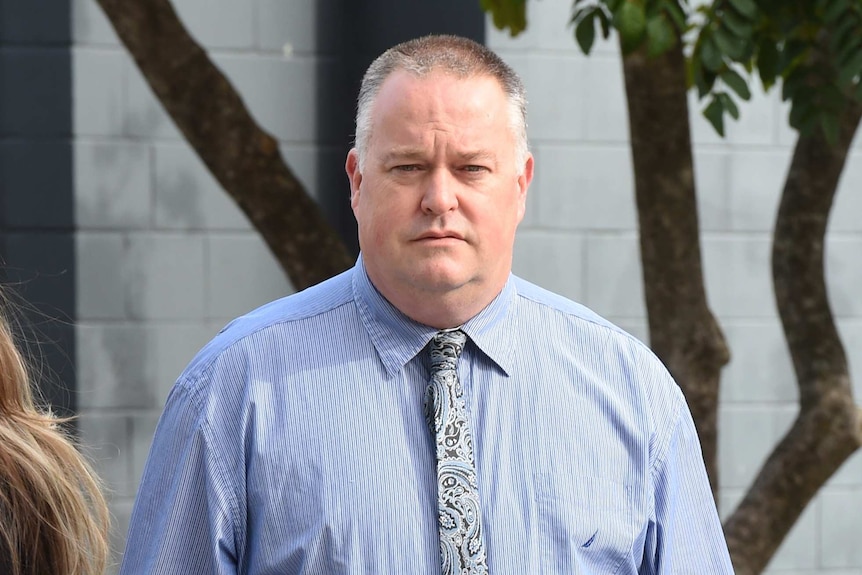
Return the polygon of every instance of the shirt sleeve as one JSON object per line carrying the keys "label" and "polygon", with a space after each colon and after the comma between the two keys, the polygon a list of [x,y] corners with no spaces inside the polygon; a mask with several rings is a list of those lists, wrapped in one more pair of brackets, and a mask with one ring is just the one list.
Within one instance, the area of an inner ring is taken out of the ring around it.
{"label": "shirt sleeve", "polygon": [[683,573],[709,573],[715,575],[733,574],[733,569],[708,479],[695,426],[682,394],[677,387],[678,414],[665,451],[656,461],[652,473],[655,497],[655,523],[649,527],[642,573],[652,575],[667,575]]}
{"label": "shirt sleeve", "polygon": [[206,422],[205,412],[188,389],[178,384],[172,391],[157,427],[132,514],[124,558],[120,571],[120,575],[197,574],[234,575],[237,571],[237,560],[233,498],[223,471],[224,464],[218,460]]}

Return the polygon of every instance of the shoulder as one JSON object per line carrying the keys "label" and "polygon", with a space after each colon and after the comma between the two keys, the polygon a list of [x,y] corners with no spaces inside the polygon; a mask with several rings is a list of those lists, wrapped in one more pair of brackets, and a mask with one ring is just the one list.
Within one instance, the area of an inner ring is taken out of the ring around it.
{"label": "shoulder", "polygon": [[275,347],[282,347],[293,342],[298,343],[296,335],[302,333],[313,338],[316,332],[330,331],[326,325],[329,317],[346,307],[354,307],[354,297],[352,285],[352,269],[314,286],[264,305],[230,322],[198,353],[181,375],[178,385],[193,386],[198,380],[210,377],[215,368],[263,357]]}
{"label": "shoulder", "polygon": [[541,338],[559,348],[558,353],[568,358],[576,357],[581,370],[586,370],[602,383],[600,392],[613,394],[616,399],[627,398],[616,402],[617,409],[628,410],[637,414],[631,419],[642,421],[648,434],[650,466],[666,458],[681,423],[691,420],[686,399],[664,364],[647,345],[583,305],[543,289],[519,278],[515,278],[518,297],[518,320],[528,331],[541,334]]}
{"label": "shoulder", "polygon": [[613,380],[640,396],[656,419],[655,424],[659,427],[671,426],[684,406],[685,400],[680,389],[662,362],[646,344],[587,307],[521,279],[513,276],[518,300],[518,320],[526,331],[540,334],[543,339],[562,348],[569,355],[575,354],[584,362],[590,362],[605,381]]}
{"label": "shoulder", "polygon": [[576,338],[578,344],[586,344],[592,339],[597,339],[604,343],[610,343],[631,348],[633,352],[644,354],[648,357],[654,357],[649,348],[636,338],[584,305],[547,290],[514,275],[513,277],[519,308],[519,319],[524,322],[527,329],[535,329],[542,325],[562,331],[559,336]]}

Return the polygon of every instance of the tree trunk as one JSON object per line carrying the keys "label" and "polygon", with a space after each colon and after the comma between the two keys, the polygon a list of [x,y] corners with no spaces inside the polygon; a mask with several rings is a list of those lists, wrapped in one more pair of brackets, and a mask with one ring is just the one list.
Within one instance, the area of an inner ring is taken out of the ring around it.
{"label": "tree trunk", "polygon": [[686,89],[684,58],[679,44],[658,58],[647,58],[643,49],[624,57],[623,65],[628,103],[630,131],[640,232],[640,244],[651,347],[662,360],[684,392],[697,427],[712,488],[715,495],[718,483],[717,456],[717,414],[720,371],[729,359],[729,352],[722,333],[707,303],[703,280]]}
{"label": "tree trunk", "polygon": [[820,131],[799,138],[784,188],[773,237],[772,270],[777,304],[795,369],[800,395],[800,411],[793,426],[766,461],[746,496],[725,524],[725,531],[737,575],[755,575],[763,570],[798,517],[820,488],[862,443],[862,415],[853,400],[846,356],[828,302],[824,271],[824,245],[829,213],[850,145],[862,114],[862,104],[851,103],[841,123],[838,145],[830,146]]}
{"label": "tree trunk", "polygon": [[264,239],[297,290],[301,289],[330,277],[352,265],[353,259],[341,240],[282,159],[276,140],[255,123],[241,99],[224,75],[214,66],[203,49],[192,39],[180,21],[169,0],[97,0],[156,95],[175,123],[217,180],[241,208]]}

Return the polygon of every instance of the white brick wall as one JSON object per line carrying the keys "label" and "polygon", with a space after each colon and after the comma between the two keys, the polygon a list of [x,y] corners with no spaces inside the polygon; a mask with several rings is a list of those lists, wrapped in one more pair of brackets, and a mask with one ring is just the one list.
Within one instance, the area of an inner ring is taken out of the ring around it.
{"label": "white brick wall", "polygon": [[[94,0],[73,0],[75,169],[78,264],[78,356],[82,435],[110,486],[117,527],[115,547],[121,549],[131,505],[158,415],[172,381],[196,351],[230,318],[292,290],[257,235],[180,136],[151,93]],[[530,99],[530,136],[538,167],[516,248],[515,270],[531,280],[589,305],[644,340],[646,332],[621,63],[614,42],[599,44],[590,59],[579,54],[568,26],[571,0],[530,1],[530,29],[514,40],[488,26],[488,40],[524,77]],[[743,108],[743,122],[729,125],[727,140],[719,139],[693,106],[693,132],[706,283],[710,301],[725,330],[735,358],[724,372],[721,414],[722,513],[728,513],[795,414],[797,393],[774,305],[769,272],[769,233],[796,134],[786,126],[787,107],[773,94],[759,94]],[[317,158],[338,153],[316,142],[316,74],[338,63],[314,49],[328,29],[318,21],[337,21],[340,15],[317,0],[174,0],[178,13],[238,88],[257,119],[281,141],[282,154],[312,192],[320,179],[337,182],[343,174],[316,174]],[[857,456],[842,469],[806,511],[769,569],[787,575],[862,575],[862,557],[857,536],[862,527],[862,456]],[[851,362],[857,396],[862,398],[862,255],[862,146],[856,146],[843,179],[831,222],[827,264],[831,296]]]}
{"label": "white brick wall", "polygon": [[[528,216],[519,232],[514,269],[529,279],[578,299],[643,339],[646,333],[624,92],[618,50],[613,42],[599,44],[590,58],[580,55],[568,26],[572,0],[535,0],[528,3],[529,30],[516,40],[488,25],[488,43],[524,76],[529,98],[529,132],[538,176],[532,188]],[[794,420],[798,392],[771,290],[770,233],[796,136],[786,123],[788,109],[777,94],[755,92],[753,100],[742,107],[742,121],[728,125],[726,141],[718,137],[701,115],[695,97],[690,98],[705,277],[709,300],[725,331],[734,358],[723,374],[720,417],[721,512],[730,514],[767,455]],[[789,575],[862,575],[862,553],[858,535],[862,530],[862,454],[858,454],[841,469],[803,515],[768,568],[770,573]],[[850,360],[857,400],[862,397],[862,272],[862,136],[850,157],[832,213],[827,250],[827,272],[831,300]]]}
{"label": "white brick wall", "polygon": [[[94,0],[73,0],[73,103],[78,271],[78,360],[82,437],[109,485],[115,523],[114,548],[121,551],[132,503],[159,414],[171,384],[193,355],[231,318],[292,291],[272,256],[229,197],[222,191],[161,108]],[[239,89],[253,115],[281,141],[283,153],[306,186],[315,187],[317,154],[332,152],[316,143],[314,76],[319,66],[332,66],[332,62],[315,54],[316,2],[310,0],[289,4],[269,1],[201,0],[174,0],[174,4],[187,26]],[[294,52],[286,58],[282,46],[291,42]]]}

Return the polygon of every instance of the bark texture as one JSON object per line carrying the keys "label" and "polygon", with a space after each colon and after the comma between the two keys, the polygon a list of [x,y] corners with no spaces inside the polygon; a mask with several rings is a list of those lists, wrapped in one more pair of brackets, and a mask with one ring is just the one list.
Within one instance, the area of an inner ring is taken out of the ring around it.
{"label": "bark texture", "polygon": [[772,270],[777,305],[792,358],[800,394],[800,412],[792,427],[766,461],[746,496],[725,524],[725,531],[737,575],[754,575],[762,571],[806,506],[827,480],[862,443],[862,415],[853,400],[845,353],[829,306],[824,271],[824,243],[829,213],[852,139],[862,116],[862,104],[852,103],[845,114],[837,145],[830,146],[820,132],[799,137],[782,196],[773,237]]}
{"label": "bark texture", "polygon": [[623,61],[635,179],[635,187],[639,219],[641,256],[651,347],[662,360],[684,392],[697,427],[714,495],[718,484],[717,457],[717,420],[718,392],[721,369],[729,360],[729,352],[723,334],[708,306],[703,281],[683,53],[679,44],[659,58],[647,58],[642,50],[626,56]]}
{"label": "bark texture", "polygon": [[97,0],[158,98],[180,130],[220,184],[237,203],[264,239],[298,291],[332,276],[352,265],[353,259],[339,237],[282,159],[276,140],[255,123],[237,92],[188,33],[177,16],[169,0]]}

